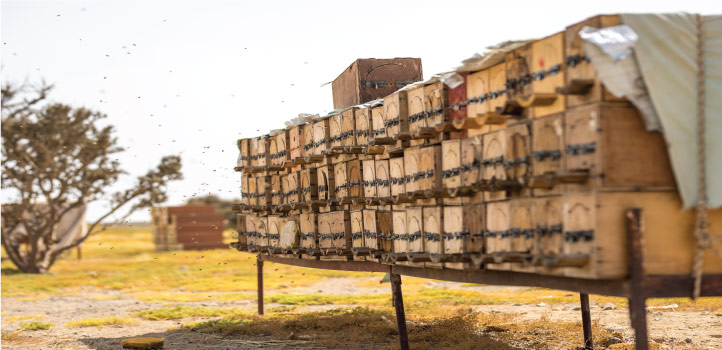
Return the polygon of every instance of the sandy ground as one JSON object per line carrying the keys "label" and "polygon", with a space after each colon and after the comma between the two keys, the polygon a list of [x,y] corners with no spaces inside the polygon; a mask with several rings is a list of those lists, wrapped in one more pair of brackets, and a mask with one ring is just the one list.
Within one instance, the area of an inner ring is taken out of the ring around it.
{"label": "sandy ground", "polygon": [[[93,293],[64,297],[54,297],[33,301],[24,301],[19,298],[2,298],[2,332],[18,330],[20,322],[6,322],[6,317],[33,314],[46,316],[40,321],[54,323],[56,327],[46,331],[23,332],[24,339],[3,344],[2,349],[120,349],[120,341],[129,337],[146,336],[166,337],[165,349],[263,349],[307,347],[303,341],[280,341],[267,338],[249,338],[227,337],[169,330],[181,324],[198,320],[190,318],[171,321],[149,321],[139,320],[138,324],[130,326],[97,328],[69,328],[64,325],[68,322],[93,317],[128,316],[138,311],[163,307],[159,304],[140,302],[116,292],[105,292],[105,295],[115,295],[118,299],[98,300],[90,298],[104,294]],[[659,344],[661,349],[722,349],[722,315],[705,312],[683,312],[672,310],[648,310],[650,340]],[[577,304],[557,305],[542,304],[533,305],[519,304],[495,305],[470,305],[470,309],[481,312],[514,314],[521,320],[531,320],[547,317],[552,321],[579,321],[580,315]],[[285,293],[309,294],[314,293],[345,294],[390,294],[390,284],[368,287],[348,288],[348,285],[366,279],[332,278],[307,287],[283,289]],[[613,332],[621,332],[626,340],[633,339],[633,333],[629,325],[628,309],[603,310],[600,306],[592,304],[592,318],[604,327]],[[209,302],[183,303],[188,306],[237,307],[252,311],[256,309],[255,301]],[[449,288],[482,291],[507,287],[485,286],[463,286],[459,283],[430,281],[426,288]],[[317,305],[297,308],[298,311],[312,311],[343,307],[343,305]],[[280,305],[268,304],[267,309]],[[266,290],[270,294],[276,291]]]}

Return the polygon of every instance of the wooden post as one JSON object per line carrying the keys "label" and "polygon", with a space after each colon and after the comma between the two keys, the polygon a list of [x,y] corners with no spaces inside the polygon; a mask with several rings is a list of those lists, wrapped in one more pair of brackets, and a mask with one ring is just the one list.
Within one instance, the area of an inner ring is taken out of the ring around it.
{"label": "wooden post", "polygon": [[648,350],[648,339],[646,309],[646,298],[644,286],[643,247],[643,241],[642,210],[638,208],[631,208],[626,211],[626,225],[630,242],[630,285],[629,310],[631,322],[635,335],[635,350]]}
{"label": "wooden post", "polygon": [[257,296],[258,314],[263,316],[264,312],[264,302],[263,279],[263,262],[259,254],[257,257],[257,284],[258,282],[257,289]]}
{"label": "wooden post", "polygon": [[406,325],[405,313],[401,288],[401,275],[389,272],[392,289],[392,299],[395,309],[401,350],[408,350],[409,348],[408,337]]}
{"label": "wooden post", "polygon": [[594,348],[592,333],[592,324],[591,319],[589,299],[589,295],[585,293],[580,293],[580,298],[582,318],[583,326],[584,342],[585,350],[593,350]]}

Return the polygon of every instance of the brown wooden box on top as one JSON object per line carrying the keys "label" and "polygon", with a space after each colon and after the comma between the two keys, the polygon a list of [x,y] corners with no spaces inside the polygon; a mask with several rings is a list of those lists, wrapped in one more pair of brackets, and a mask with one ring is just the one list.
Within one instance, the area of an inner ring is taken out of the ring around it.
{"label": "brown wooden box on top", "polygon": [[582,184],[566,184],[569,190],[583,190],[596,187],[623,189],[650,188],[671,188],[675,186],[675,181],[670,164],[665,141],[659,132],[648,132],[637,109],[625,103],[603,103],[580,106],[565,112],[565,170],[570,171],[589,171],[589,180]]}
{"label": "brown wooden box on top", "polygon": [[597,76],[593,65],[590,61],[584,54],[584,41],[579,35],[580,30],[585,26],[596,28],[604,28],[621,24],[621,18],[617,15],[598,15],[567,27],[565,34],[565,47],[566,85],[564,90],[566,94],[567,106],[571,107],[584,104],[591,102],[606,101],[623,101],[624,98],[617,97],[608,92],[603,86]]}
{"label": "brown wooden box on top", "polygon": [[387,96],[404,86],[423,79],[421,59],[417,58],[395,58],[391,59],[357,59],[332,82],[334,109],[346,108]]}

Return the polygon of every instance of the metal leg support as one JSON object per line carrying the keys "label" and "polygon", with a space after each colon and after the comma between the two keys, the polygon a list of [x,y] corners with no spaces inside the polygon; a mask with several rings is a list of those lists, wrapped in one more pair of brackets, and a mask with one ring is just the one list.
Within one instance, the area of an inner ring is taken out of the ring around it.
{"label": "metal leg support", "polygon": [[638,208],[634,208],[626,210],[626,224],[630,242],[630,287],[629,308],[631,323],[635,333],[635,350],[648,350],[648,337],[646,311],[646,296],[644,292],[643,244],[643,229],[641,217],[643,211]]}
{"label": "metal leg support", "polygon": [[409,348],[408,337],[406,325],[405,313],[401,288],[401,278],[399,274],[390,273],[390,278],[392,290],[392,298],[395,309],[401,350],[408,350]]}
{"label": "metal leg support", "polygon": [[258,255],[256,264],[257,266],[257,295],[258,315],[264,315],[264,301],[263,278],[263,262]]}
{"label": "metal leg support", "polygon": [[580,299],[582,318],[585,349],[586,350],[593,350],[594,348],[592,333],[592,326],[590,308],[589,299],[589,295],[584,293],[580,293]]}

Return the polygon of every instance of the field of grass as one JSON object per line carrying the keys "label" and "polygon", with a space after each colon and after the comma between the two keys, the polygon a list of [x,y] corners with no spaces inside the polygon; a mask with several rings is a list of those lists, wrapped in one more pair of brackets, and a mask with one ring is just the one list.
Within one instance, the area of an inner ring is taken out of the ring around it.
{"label": "field of grass", "polygon": [[[256,277],[255,255],[230,250],[155,252],[150,229],[119,228],[92,237],[82,246],[82,260],[78,260],[75,252],[68,253],[45,275],[20,274],[6,258],[2,264],[2,296],[29,302],[60,296],[82,296],[92,302],[131,298],[143,303],[159,303],[161,307],[131,310],[127,317],[93,317],[64,322],[63,327],[124,327],[152,321],[179,320],[182,324],[177,330],[228,335],[262,336],[269,332],[277,339],[291,339],[299,336],[312,338],[318,345],[343,348],[345,343],[372,344],[374,348],[395,348],[396,328],[390,293],[359,293],[352,295],[318,293],[307,288],[300,293],[296,287],[308,287],[332,277],[356,278],[347,287],[362,290],[378,286],[384,274],[310,269],[270,263],[265,263],[266,316],[254,315],[248,308],[204,306],[203,302],[246,302],[255,299]],[[417,349],[436,348],[472,349],[486,343],[490,349],[511,349],[510,344],[544,342],[578,343],[581,328],[578,322],[517,322],[507,315],[474,313],[469,306],[482,305],[539,304],[578,304],[577,293],[539,288],[500,288],[479,290],[477,285],[458,285],[453,289],[443,289],[429,285],[430,281],[418,278],[403,277],[404,302],[409,322],[409,337]],[[722,310],[722,298],[702,298],[695,302],[682,298],[648,300],[648,306],[678,304],[677,310]],[[2,316],[3,322],[16,324],[22,333],[56,327],[29,310],[27,315]],[[592,301],[599,305],[610,301],[618,307],[626,306],[626,299],[591,296]],[[604,339],[613,335],[601,329],[595,329],[596,339]],[[11,341],[18,336],[17,332],[3,332],[3,341]],[[453,337],[441,334],[443,329],[456,329]],[[309,312],[301,309],[320,305],[329,306]],[[233,241],[232,230],[225,233],[227,242]],[[190,318],[197,322],[183,322]]]}

